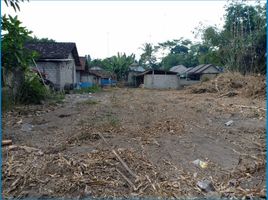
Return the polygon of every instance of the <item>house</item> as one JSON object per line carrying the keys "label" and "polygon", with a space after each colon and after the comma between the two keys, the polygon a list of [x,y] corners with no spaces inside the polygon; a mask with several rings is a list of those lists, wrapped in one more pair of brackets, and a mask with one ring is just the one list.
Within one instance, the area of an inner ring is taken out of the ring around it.
{"label": "house", "polygon": [[155,89],[179,89],[180,87],[180,80],[176,72],[173,72],[161,70],[148,70],[140,74],[136,75],[136,81],[137,85],[144,84],[144,88]]}
{"label": "house", "polygon": [[35,42],[33,43],[26,43],[25,48],[31,51],[37,52],[38,56],[35,60],[37,66],[39,71],[43,73],[47,74],[47,79],[52,82],[56,90],[62,90],[66,87],[73,87],[77,83],[77,79],[76,70],[76,66],[81,66],[76,45],[75,43],[57,42]]}
{"label": "house", "polygon": [[81,75],[85,70],[85,61],[83,64],[83,59],[84,61],[83,57],[79,57],[80,63],[81,65],[80,66],[76,66],[76,82],[79,83],[81,82]]}
{"label": "house", "polygon": [[192,67],[188,67],[190,68],[185,68],[187,69],[179,74],[181,80],[182,79],[186,79],[188,71],[192,70],[194,68]]}
{"label": "house", "polygon": [[186,72],[186,78],[192,80],[202,80],[206,78],[210,79],[214,77],[218,74],[220,73],[219,69],[215,66],[211,64],[201,64],[203,65],[199,65],[191,69]]}
{"label": "house", "polygon": [[128,78],[128,85],[131,86],[136,86],[136,76],[139,74],[143,73],[146,70],[141,66],[136,65],[132,65],[129,67]]}
{"label": "house", "polygon": [[183,65],[179,65],[175,66],[169,69],[171,70],[168,71],[174,72],[178,72],[176,73],[180,74],[187,70],[187,68]]}
{"label": "house", "polygon": [[103,87],[104,86],[108,86],[115,85],[116,83],[116,75],[113,73],[108,71],[102,70],[104,69],[98,70],[92,70],[92,68],[89,69],[89,74],[93,77],[94,75],[95,79],[93,83],[99,85]]}
{"label": "house", "polygon": [[79,82],[79,87],[84,88],[88,87],[92,87],[92,86],[97,84],[97,81],[95,81],[99,78],[93,74],[92,75],[89,71],[89,67],[88,62],[87,62],[85,57],[79,57],[81,65],[82,66],[76,66],[76,72],[77,82]]}

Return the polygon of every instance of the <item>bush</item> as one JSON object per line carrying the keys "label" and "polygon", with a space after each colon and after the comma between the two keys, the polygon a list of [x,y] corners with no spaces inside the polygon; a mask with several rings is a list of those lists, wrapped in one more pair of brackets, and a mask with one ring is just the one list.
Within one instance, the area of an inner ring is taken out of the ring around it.
{"label": "bush", "polygon": [[50,89],[47,97],[47,100],[50,105],[54,105],[59,104],[64,102],[65,97],[65,93],[60,91],[56,91],[58,92],[51,90]]}
{"label": "bush", "polygon": [[19,92],[17,96],[17,102],[27,104],[32,104],[30,103],[36,104],[40,104],[41,102],[41,101],[45,100],[49,93],[48,89],[40,82],[40,79],[36,74],[28,72],[25,76],[25,80],[21,87]]}
{"label": "bush", "polygon": [[206,82],[210,80],[209,77],[202,77],[201,80],[201,82]]}

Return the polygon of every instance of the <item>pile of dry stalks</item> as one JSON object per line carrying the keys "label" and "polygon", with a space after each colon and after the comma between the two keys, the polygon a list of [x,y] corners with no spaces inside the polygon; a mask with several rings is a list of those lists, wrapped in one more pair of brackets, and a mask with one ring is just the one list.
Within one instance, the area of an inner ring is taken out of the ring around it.
{"label": "pile of dry stalks", "polygon": [[262,98],[266,98],[266,80],[265,76],[261,75],[248,75],[244,76],[239,73],[233,73],[227,72],[229,73],[225,73],[221,74],[214,79],[210,80],[206,82],[201,82],[200,84],[189,87],[191,93],[219,93],[221,97],[222,96],[226,96],[231,97],[231,96],[240,95],[245,97]]}

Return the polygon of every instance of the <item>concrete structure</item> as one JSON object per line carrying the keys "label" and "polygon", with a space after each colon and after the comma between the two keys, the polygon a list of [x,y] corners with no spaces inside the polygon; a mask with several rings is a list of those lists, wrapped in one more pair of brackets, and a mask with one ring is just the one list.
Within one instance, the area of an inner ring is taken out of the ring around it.
{"label": "concrete structure", "polygon": [[128,85],[131,86],[137,86],[136,79],[135,77],[139,74],[143,73],[146,70],[141,66],[135,65],[134,67],[133,65],[129,67],[128,78]]}
{"label": "concrete structure", "polygon": [[31,51],[37,51],[38,57],[35,61],[39,70],[43,73],[47,74],[47,79],[51,81],[54,85],[55,89],[63,90],[65,86],[69,87],[73,87],[77,82],[77,78],[80,76],[76,74],[76,66],[81,66],[77,50],[75,43],[67,43],[49,42],[43,43],[45,42],[36,42],[34,43],[28,43],[24,46]]}
{"label": "concrete structure", "polygon": [[92,80],[93,78],[95,84],[102,86],[108,86],[115,85],[116,83],[116,75],[114,73],[103,70],[94,70],[90,69],[89,72],[89,73],[92,77]]}
{"label": "concrete structure", "polygon": [[88,62],[87,62],[85,57],[79,57],[81,65],[80,67],[76,66],[76,75],[78,79],[77,78],[77,82],[79,82],[79,85],[87,86],[89,87],[96,84],[95,80],[98,78],[94,75],[89,73],[89,67]]}
{"label": "concrete structure", "polygon": [[180,84],[180,80],[176,72],[167,72],[160,70],[148,70],[143,73],[136,76],[136,80],[138,84],[144,84],[144,88],[155,89],[178,89],[181,87]]}

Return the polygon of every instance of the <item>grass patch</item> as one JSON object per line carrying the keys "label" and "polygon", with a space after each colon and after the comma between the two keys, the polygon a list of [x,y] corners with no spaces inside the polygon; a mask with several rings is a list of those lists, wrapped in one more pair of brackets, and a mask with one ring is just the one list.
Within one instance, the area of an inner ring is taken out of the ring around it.
{"label": "grass patch", "polygon": [[47,100],[50,105],[54,105],[63,103],[65,98],[65,93],[63,92],[50,92],[49,96],[48,94]]}
{"label": "grass patch", "polygon": [[119,119],[114,116],[109,116],[108,118],[108,122],[110,126],[114,127],[118,127],[120,124],[120,123]]}
{"label": "grass patch", "polygon": [[88,131],[89,132],[85,132],[81,133],[78,137],[78,140],[89,140],[93,142],[99,140],[100,138],[99,134],[93,133],[92,133]]}
{"label": "grass patch", "polygon": [[92,87],[77,89],[73,90],[73,93],[76,94],[90,93],[94,93],[101,92],[102,91],[101,87],[97,86],[92,86]]}

